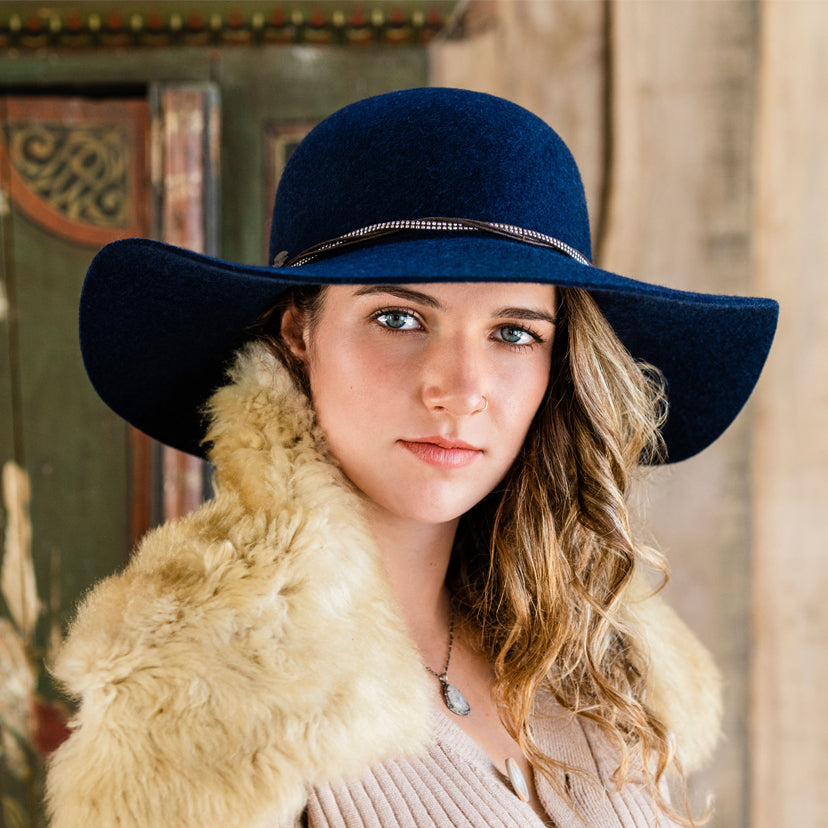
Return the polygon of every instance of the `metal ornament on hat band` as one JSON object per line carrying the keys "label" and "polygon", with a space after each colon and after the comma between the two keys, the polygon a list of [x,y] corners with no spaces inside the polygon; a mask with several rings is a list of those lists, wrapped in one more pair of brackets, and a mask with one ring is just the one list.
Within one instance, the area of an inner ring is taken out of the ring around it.
{"label": "metal ornament on hat band", "polygon": [[316,244],[292,257],[284,250],[274,258],[273,267],[299,267],[327,254],[338,252],[341,248],[406,231],[445,232],[482,232],[508,239],[555,250],[584,265],[591,266],[589,259],[569,244],[546,234],[509,224],[461,218],[434,218],[396,220],[377,223],[357,229],[338,237]]}

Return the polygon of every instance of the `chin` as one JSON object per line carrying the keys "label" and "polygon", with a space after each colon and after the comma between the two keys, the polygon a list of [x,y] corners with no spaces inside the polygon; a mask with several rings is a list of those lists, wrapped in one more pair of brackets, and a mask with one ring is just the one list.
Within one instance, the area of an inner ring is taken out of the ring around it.
{"label": "chin", "polygon": [[469,498],[427,497],[420,499],[407,497],[403,506],[399,502],[393,503],[384,498],[379,501],[373,501],[380,510],[389,512],[401,519],[426,525],[440,525],[450,523],[457,520],[485,497],[486,492],[479,497]]}

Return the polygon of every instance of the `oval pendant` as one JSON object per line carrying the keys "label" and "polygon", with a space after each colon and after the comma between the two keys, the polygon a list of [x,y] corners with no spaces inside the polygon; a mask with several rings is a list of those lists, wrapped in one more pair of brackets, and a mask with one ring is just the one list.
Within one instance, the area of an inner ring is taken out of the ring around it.
{"label": "oval pendant", "polygon": [[467,716],[470,712],[470,706],[462,693],[458,688],[446,681],[442,681],[442,692],[445,703],[449,710],[459,716]]}
{"label": "oval pendant", "polygon": [[524,777],[520,769],[515,760],[510,757],[505,760],[506,768],[511,785],[515,793],[522,802],[529,802],[529,791]]}

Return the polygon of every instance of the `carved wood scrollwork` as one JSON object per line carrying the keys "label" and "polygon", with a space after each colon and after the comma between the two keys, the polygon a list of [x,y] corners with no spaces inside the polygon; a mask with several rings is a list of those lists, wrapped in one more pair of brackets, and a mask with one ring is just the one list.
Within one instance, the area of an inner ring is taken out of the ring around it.
{"label": "carved wood scrollwork", "polygon": [[147,207],[144,197],[138,195],[140,179],[145,175],[145,144],[148,116],[144,102],[120,101],[107,114],[95,103],[69,102],[63,112],[55,111],[54,102],[45,107],[37,99],[11,99],[7,100],[7,116],[0,132],[0,159],[5,156],[1,165],[9,179],[2,187],[10,194],[11,202],[29,218],[53,233],[82,243],[97,245],[140,232]]}
{"label": "carved wood scrollwork", "polygon": [[129,221],[127,176],[129,161],[125,130],[118,125],[87,126],[30,122],[6,124],[5,135],[11,163],[33,193],[71,221],[102,227],[126,228]]}

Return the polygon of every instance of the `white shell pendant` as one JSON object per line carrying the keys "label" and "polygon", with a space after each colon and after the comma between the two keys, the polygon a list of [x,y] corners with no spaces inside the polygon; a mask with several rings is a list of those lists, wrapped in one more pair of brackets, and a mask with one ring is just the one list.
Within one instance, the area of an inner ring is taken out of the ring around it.
{"label": "white shell pendant", "polygon": [[470,706],[461,691],[455,686],[451,684],[446,680],[441,679],[442,687],[442,693],[446,706],[450,711],[459,716],[467,716],[470,712]]}
{"label": "white shell pendant", "polygon": [[515,760],[510,757],[505,760],[506,768],[511,785],[515,793],[520,800],[524,802],[529,802],[529,791],[524,777],[520,769]]}

